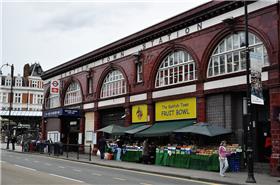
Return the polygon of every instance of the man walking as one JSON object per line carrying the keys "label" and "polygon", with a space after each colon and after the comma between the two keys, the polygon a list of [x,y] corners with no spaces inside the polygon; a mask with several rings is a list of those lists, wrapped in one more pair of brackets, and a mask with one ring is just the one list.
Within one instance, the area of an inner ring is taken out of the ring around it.
{"label": "man walking", "polygon": [[104,159],[104,155],[106,147],[106,141],[104,137],[105,136],[102,136],[99,141],[98,144],[98,148],[100,152],[100,158],[103,159]]}

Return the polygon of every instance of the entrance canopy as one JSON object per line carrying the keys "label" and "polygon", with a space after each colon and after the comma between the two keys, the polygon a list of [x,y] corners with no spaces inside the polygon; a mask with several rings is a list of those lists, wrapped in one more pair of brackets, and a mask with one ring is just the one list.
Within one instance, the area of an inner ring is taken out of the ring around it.
{"label": "entrance canopy", "polygon": [[174,131],[176,133],[191,133],[196,134],[203,135],[211,137],[226,134],[228,134],[232,132],[231,129],[227,129],[222,127],[217,126],[207,123],[200,123],[187,127],[181,128]]}
{"label": "entrance canopy", "polygon": [[173,121],[161,122],[157,122],[154,124],[149,128],[141,132],[135,134],[136,137],[150,137],[163,136],[167,136],[173,133],[174,130],[179,129],[184,127],[189,126],[193,124],[194,120],[181,120],[179,121]]}

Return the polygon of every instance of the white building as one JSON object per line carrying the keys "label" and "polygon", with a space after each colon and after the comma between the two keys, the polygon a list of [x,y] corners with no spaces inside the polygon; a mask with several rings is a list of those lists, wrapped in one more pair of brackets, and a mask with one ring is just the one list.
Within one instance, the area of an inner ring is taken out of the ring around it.
{"label": "white building", "polygon": [[[4,132],[8,128],[9,118],[10,116],[10,129],[15,128],[28,128],[28,130],[33,130],[38,132],[42,114],[43,94],[43,82],[40,76],[43,71],[39,63],[35,63],[30,66],[29,64],[25,64],[23,71],[23,76],[18,75],[13,77],[13,98],[11,106],[11,112],[9,112],[10,106],[11,85],[12,81],[11,78],[11,74],[4,75],[0,71],[0,111],[1,131]],[[20,132],[16,134],[21,134]]]}

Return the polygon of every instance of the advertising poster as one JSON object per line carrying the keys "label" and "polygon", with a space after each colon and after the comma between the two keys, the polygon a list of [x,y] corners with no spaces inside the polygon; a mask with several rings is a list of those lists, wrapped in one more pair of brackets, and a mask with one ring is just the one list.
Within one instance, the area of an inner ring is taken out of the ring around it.
{"label": "advertising poster", "polygon": [[263,67],[261,60],[262,62],[262,55],[259,53],[252,52],[250,53],[251,69],[251,103],[253,104],[264,105],[264,102],[262,90],[262,83],[261,79],[262,65]]}

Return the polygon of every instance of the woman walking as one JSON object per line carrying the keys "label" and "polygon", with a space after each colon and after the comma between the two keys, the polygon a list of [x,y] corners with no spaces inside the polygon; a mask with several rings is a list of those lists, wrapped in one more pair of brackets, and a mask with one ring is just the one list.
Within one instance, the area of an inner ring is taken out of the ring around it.
{"label": "woman walking", "polygon": [[226,141],[222,141],[220,145],[218,153],[219,153],[219,157],[220,169],[220,174],[223,178],[225,175],[225,173],[229,165],[228,166],[228,162],[227,157],[228,153],[226,149]]}

